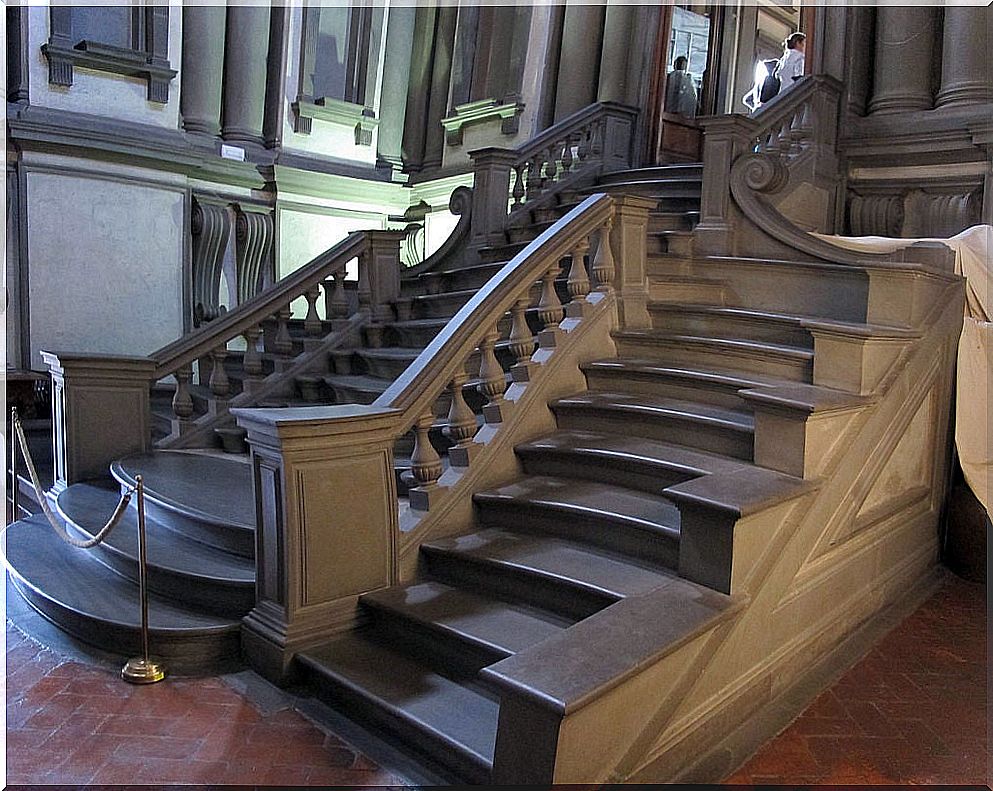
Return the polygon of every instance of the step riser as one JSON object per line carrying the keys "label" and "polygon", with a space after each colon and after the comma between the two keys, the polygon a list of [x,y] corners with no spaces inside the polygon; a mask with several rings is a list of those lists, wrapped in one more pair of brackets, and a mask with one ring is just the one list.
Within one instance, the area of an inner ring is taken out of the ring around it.
{"label": "step riser", "polygon": [[535,606],[574,620],[585,618],[614,603],[615,599],[609,596],[570,584],[565,581],[551,579],[520,569],[516,569],[502,565],[476,561],[423,547],[421,553],[428,574],[434,578],[452,585],[482,592],[497,598]]}
{"label": "step riser", "polygon": [[484,784],[489,781],[490,767],[482,765],[431,732],[421,728],[385,707],[375,697],[368,695],[326,672],[307,667],[307,676],[313,683],[321,697],[333,707],[365,725],[385,731],[400,743],[460,778],[464,778],[470,782]]}
{"label": "step riser", "polygon": [[[154,498],[146,496],[145,502],[146,514],[148,518],[185,537],[214,548],[225,550],[246,558],[255,558],[255,537],[251,531],[236,531],[228,527],[205,522],[181,514],[158,503]],[[132,498],[131,508],[136,508],[136,499]]]}
{"label": "step riser", "polygon": [[[106,651],[124,656],[140,655],[142,648],[140,629],[88,617],[44,596],[29,585],[12,576],[14,586],[25,600],[41,615],[64,631],[84,642]],[[231,667],[236,664],[240,655],[240,629],[236,628],[219,633],[194,637],[165,633],[152,627],[149,636],[149,650],[152,655],[163,660],[172,671],[190,672],[209,667],[216,673],[217,668]],[[138,592],[136,587],[134,607],[139,608]]]}
{"label": "step riser", "polygon": [[515,530],[521,529],[568,539],[615,552],[630,558],[674,569],[678,568],[678,541],[668,539],[627,524],[609,522],[605,519],[573,513],[560,513],[538,507],[508,503],[482,502],[477,500],[476,508],[480,523],[484,526]]}
{"label": "step riser", "polygon": [[554,407],[559,429],[604,431],[668,442],[739,458],[748,461],[753,459],[753,435],[720,426],[710,426],[673,417],[659,416],[646,417],[626,414],[615,414],[595,408],[560,407]]}
{"label": "step riser", "polygon": [[738,396],[738,388],[734,387],[700,383],[663,376],[641,376],[632,373],[591,371],[586,373],[588,385],[591,389],[617,392],[636,393],[704,403],[731,409],[745,409],[752,408],[750,404]]}
{"label": "step riser", "polygon": [[350,403],[366,405],[373,403],[380,394],[378,393],[371,393],[364,390],[360,390],[346,386],[336,384],[330,387],[335,403],[343,404]]}
{"label": "step riser", "polygon": [[812,361],[775,358],[758,351],[754,352],[744,351],[732,354],[720,349],[709,348],[703,345],[685,344],[678,341],[646,341],[627,338],[616,338],[619,356],[644,359],[667,364],[677,364],[683,366],[696,366],[715,371],[734,371],[757,374],[769,377],[804,383],[812,383]]}
{"label": "step riser", "polygon": [[716,337],[740,338],[762,342],[775,343],[813,350],[813,338],[807,330],[771,321],[753,320],[667,310],[664,306],[651,306],[650,311],[654,328],[675,333]]}
{"label": "step riser", "polygon": [[722,283],[712,282],[668,282],[657,279],[650,283],[649,288],[650,299],[655,302],[710,305],[723,306],[727,300],[726,288]]}
{"label": "step riser", "polygon": [[364,608],[370,615],[372,628],[391,645],[402,645],[405,651],[439,672],[450,673],[454,671],[460,675],[475,676],[482,668],[508,657],[510,654],[482,647],[461,639],[456,635],[440,629],[436,629],[393,610],[364,604]]}
{"label": "step riser", "polygon": [[857,270],[827,269],[791,266],[773,262],[743,264],[709,261],[688,262],[683,260],[653,257],[648,260],[647,271],[650,277],[663,279],[670,274],[718,279],[726,282],[730,296],[728,304],[759,310],[820,317],[842,321],[865,322],[868,293],[868,279],[865,273]]}
{"label": "step riser", "polygon": [[564,453],[518,448],[517,453],[522,462],[524,469],[528,474],[579,479],[612,484],[657,495],[664,488],[692,479],[695,475],[673,469],[655,468],[644,470],[633,463],[623,466],[616,460],[607,461],[602,458],[574,453]]}
{"label": "step riser", "polygon": [[436,294],[478,288],[485,284],[499,269],[498,265],[483,269],[477,268],[471,268],[461,272],[449,272],[442,275],[424,275],[408,287],[404,285],[403,292],[406,297],[408,289],[420,289],[421,293]]}
{"label": "step riser", "polygon": [[656,184],[660,179],[673,179],[702,180],[702,166],[690,164],[684,165],[668,165],[661,171],[655,168],[629,171],[621,171],[602,176],[599,181],[600,186],[605,186],[619,182],[628,182],[643,181]]}

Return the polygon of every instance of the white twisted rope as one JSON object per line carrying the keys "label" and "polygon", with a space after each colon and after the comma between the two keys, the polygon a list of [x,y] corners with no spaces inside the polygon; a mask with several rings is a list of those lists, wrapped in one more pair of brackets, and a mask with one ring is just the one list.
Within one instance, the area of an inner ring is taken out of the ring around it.
{"label": "white twisted rope", "polygon": [[[75,538],[66,531],[60,520],[51,509],[47,495],[40,482],[34,462],[30,452],[20,419],[15,416],[12,422],[27,468],[36,499],[52,528],[61,539],[72,546],[83,549],[89,549],[103,542],[120,522],[135,491],[135,487],[131,487],[122,496],[112,515],[104,526],[90,538],[83,540]],[[16,476],[13,485],[17,485]]]}

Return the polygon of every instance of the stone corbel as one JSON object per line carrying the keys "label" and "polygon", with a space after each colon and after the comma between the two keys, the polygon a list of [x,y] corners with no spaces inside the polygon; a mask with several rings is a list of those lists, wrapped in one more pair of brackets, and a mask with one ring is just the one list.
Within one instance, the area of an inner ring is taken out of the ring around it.
{"label": "stone corbel", "polygon": [[236,236],[235,241],[237,293],[237,304],[242,304],[260,292],[262,288],[265,275],[265,267],[270,260],[273,245],[274,227],[272,214],[268,207],[237,203],[234,207]]}
{"label": "stone corbel", "polygon": [[501,132],[505,135],[515,135],[519,130],[520,116],[526,106],[512,97],[508,100],[503,102],[491,98],[467,103],[455,107],[452,115],[441,120],[445,133],[446,143],[451,146],[462,145],[464,129],[469,126],[499,119]]}
{"label": "stone corbel", "polygon": [[196,195],[193,200],[191,227],[193,257],[192,266],[193,302],[193,321],[195,327],[212,320],[220,314],[219,296],[224,254],[227,246],[231,222],[227,202]]}
{"label": "stone corbel", "polygon": [[291,106],[294,118],[294,131],[301,134],[310,134],[312,130],[312,123],[314,119],[342,126],[351,127],[354,131],[355,145],[368,146],[372,144],[373,133],[380,123],[373,110],[365,106],[327,97],[323,97],[312,101],[301,95]]}

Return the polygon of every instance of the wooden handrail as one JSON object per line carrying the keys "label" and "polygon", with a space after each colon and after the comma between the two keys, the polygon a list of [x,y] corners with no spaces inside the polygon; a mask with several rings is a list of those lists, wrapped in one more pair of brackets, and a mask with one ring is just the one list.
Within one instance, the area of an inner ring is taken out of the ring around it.
{"label": "wooden handrail", "polygon": [[570,211],[530,243],[485,284],[459,311],[410,365],[374,402],[374,406],[399,410],[403,413],[402,431],[406,431],[422,413],[430,407],[471,353],[496,323],[520,298],[522,290],[526,290],[547,271],[551,262],[556,262],[570,254],[577,241],[586,238],[610,219],[614,201],[606,194],[598,193],[591,196]]}
{"label": "wooden handrail", "polygon": [[340,270],[351,260],[364,253],[369,247],[371,231],[352,232],[339,243],[319,254],[305,265],[236,308],[189,334],[157,350],[149,356],[156,364],[155,378],[159,379],[200,358],[220,345],[250,329],[271,316],[275,310],[287,304]]}

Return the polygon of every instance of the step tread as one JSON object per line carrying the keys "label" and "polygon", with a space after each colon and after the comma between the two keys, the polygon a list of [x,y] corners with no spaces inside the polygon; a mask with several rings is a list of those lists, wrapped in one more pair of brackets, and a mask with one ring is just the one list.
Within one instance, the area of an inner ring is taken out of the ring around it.
{"label": "step tread", "polygon": [[574,516],[595,516],[641,529],[664,534],[674,538],[679,537],[679,512],[677,507],[666,498],[608,483],[558,477],[534,475],[497,488],[476,493],[473,500],[480,504],[524,504],[533,509],[540,508],[550,509]]}
{"label": "step tread", "polygon": [[390,380],[380,378],[367,375],[357,375],[329,374],[324,377],[324,382],[330,386],[338,386],[367,391],[371,393],[380,394],[391,384]]}
{"label": "step tread", "polygon": [[[146,532],[147,542],[146,552],[149,565],[187,576],[203,577],[225,584],[255,586],[255,566],[254,561],[186,539],[153,519],[148,519]],[[105,523],[119,501],[119,490],[85,483],[71,485],[57,497],[57,507],[60,514],[88,536]],[[137,563],[138,520],[136,509],[127,508],[120,523],[105,540],[106,545]]]}
{"label": "step tread", "polygon": [[[109,569],[84,550],[69,546],[55,534],[43,515],[34,515],[14,524],[7,530],[7,558],[10,569],[17,580],[45,598],[89,619],[132,629],[140,629],[140,615],[138,587]],[[231,619],[185,608],[180,604],[149,594],[149,622],[151,631],[156,634],[181,633],[189,636],[227,631],[240,630],[240,619]]]}
{"label": "step tread", "polygon": [[629,435],[602,432],[573,430],[561,430],[547,436],[516,446],[517,453],[549,453],[576,454],[590,456],[605,463],[629,463],[651,467],[663,466],[669,469],[678,469],[691,476],[731,472],[751,465],[738,459],[657,440]]}
{"label": "step tread", "polygon": [[634,340],[704,346],[753,352],[787,358],[799,361],[812,361],[814,354],[812,350],[790,345],[740,338],[729,338],[676,333],[653,329],[616,331],[613,337],[623,340]]}
{"label": "step tread", "polygon": [[422,348],[410,347],[389,346],[389,347],[355,349],[354,353],[362,357],[394,360],[413,361],[423,350]]}
{"label": "step tread", "polygon": [[616,410],[634,414],[688,419],[751,434],[754,430],[754,417],[751,413],[708,404],[645,394],[596,390],[591,390],[576,395],[559,399],[553,402],[553,408],[567,408],[586,407]]}
{"label": "step tread", "polygon": [[743,389],[780,384],[783,380],[770,377],[763,377],[755,374],[726,371],[718,371],[702,368],[663,364],[653,360],[631,357],[621,357],[590,361],[581,366],[584,371],[606,372],[619,374],[630,373],[651,376],[685,379]]}
{"label": "step tread", "polygon": [[672,575],[658,568],[649,569],[617,558],[595,548],[562,539],[535,534],[515,532],[498,528],[489,528],[465,535],[428,542],[422,545],[423,552],[434,552],[520,570],[527,573],[572,583],[604,593],[617,600],[651,591],[671,579]]}
{"label": "step tread", "polygon": [[136,473],[143,475],[146,497],[165,508],[211,523],[254,532],[255,526],[255,502],[253,494],[252,469],[250,464],[225,457],[177,451],[155,451],[151,453],[131,456],[112,463],[111,472],[118,481],[133,485]]}
{"label": "step tread", "polygon": [[686,303],[660,302],[652,300],[649,304],[650,310],[712,315],[733,318],[781,323],[797,327],[814,326],[843,332],[848,331],[862,335],[912,338],[920,334],[912,328],[887,325],[845,321],[783,311],[761,310],[738,306],[727,306]]}
{"label": "step tread", "polygon": [[509,603],[434,581],[427,581],[404,586],[397,586],[364,595],[361,600],[363,604],[400,615],[407,619],[454,636],[478,646],[508,656],[515,654],[560,632],[569,624],[561,618],[525,606]]}
{"label": "step tread", "polygon": [[298,658],[316,673],[326,676],[367,700],[373,700],[391,715],[431,734],[453,748],[469,756],[484,770],[491,766],[495,744],[499,704],[466,684],[440,674],[398,651],[373,641],[361,633],[355,633],[299,654]]}

